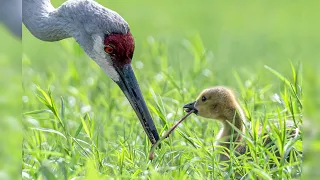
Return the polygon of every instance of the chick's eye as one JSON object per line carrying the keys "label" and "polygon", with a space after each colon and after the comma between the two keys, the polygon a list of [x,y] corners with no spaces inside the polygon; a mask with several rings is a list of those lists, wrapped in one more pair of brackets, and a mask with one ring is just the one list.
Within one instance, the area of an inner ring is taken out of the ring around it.
{"label": "chick's eye", "polygon": [[113,54],[114,53],[114,49],[110,46],[105,46],[104,49],[105,52],[109,54]]}
{"label": "chick's eye", "polygon": [[208,99],[204,96],[202,96],[202,100],[203,102],[207,100]]}

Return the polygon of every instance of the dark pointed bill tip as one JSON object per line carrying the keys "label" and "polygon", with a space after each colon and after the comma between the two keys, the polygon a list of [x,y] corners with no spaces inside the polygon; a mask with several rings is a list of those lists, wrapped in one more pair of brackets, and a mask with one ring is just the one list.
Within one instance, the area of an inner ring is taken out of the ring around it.
{"label": "dark pointed bill tip", "polygon": [[115,67],[120,77],[118,81],[115,81],[123,92],[127,98],[139,119],[148,137],[152,144],[155,144],[159,139],[159,135],[153,121],[145,102],[132,68],[130,64],[126,64],[122,67]]}
{"label": "dark pointed bill tip", "polygon": [[196,102],[196,101],[189,103],[183,106],[184,110],[185,108],[185,112],[187,112],[187,113],[191,111],[192,110],[194,110],[194,113],[197,114],[198,114],[198,111],[194,106]]}

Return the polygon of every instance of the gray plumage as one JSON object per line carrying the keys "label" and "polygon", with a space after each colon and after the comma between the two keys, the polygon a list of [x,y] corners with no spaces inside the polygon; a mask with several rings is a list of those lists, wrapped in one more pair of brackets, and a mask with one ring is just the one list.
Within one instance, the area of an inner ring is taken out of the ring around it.
{"label": "gray plumage", "polygon": [[70,0],[62,4],[59,8],[55,9],[49,0],[23,0],[23,14],[22,21],[31,33],[36,37],[44,41],[58,41],[70,37],[74,37],[84,50],[90,55],[89,49],[92,49],[93,45],[92,35],[97,34],[102,37],[111,33],[119,33],[126,34],[129,30],[129,26],[125,20],[117,13],[100,5],[96,2],[91,0]]}
{"label": "gray plumage", "polygon": [[[134,50],[134,40],[131,34],[127,22],[117,13],[100,5],[96,2],[91,0],[70,0],[62,4],[59,8],[55,9],[49,0],[23,0],[22,21],[30,32],[39,39],[45,41],[58,41],[70,37],[74,37],[83,50],[95,61],[114,82],[116,82],[127,98],[135,111],[141,123],[151,142],[154,143],[159,139],[159,136],[145,102],[131,66],[131,62]],[[112,51],[105,51],[106,46]]]}
{"label": "gray plumage", "polygon": [[9,30],[11,32],[17,37],[21,38],[21,8],[21,0],[0,0],[0,23],[3,23]]}
{"label": "gray plumage", "polygon": [[91,35],[95,33],[103,33],[107,34],[114,33],[119,33],[126,34],[129,29],[127,22],[117,13],[104,7],[92,0],[70,0],[61,5],[59,8],[55,9],[50,2],[50,0],[23,0],[23,22],[31,33],[38,38],[44,41],[56,41],[70,37],[76,37],[80,35]]}

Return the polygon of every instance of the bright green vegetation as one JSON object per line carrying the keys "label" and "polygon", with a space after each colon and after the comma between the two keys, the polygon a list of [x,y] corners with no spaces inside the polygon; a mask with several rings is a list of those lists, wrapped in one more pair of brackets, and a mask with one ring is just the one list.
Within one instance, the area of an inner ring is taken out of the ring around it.
{"label": "bright green vegetation", "polygon": [[21,98],[22,93],[21,84],[21,44],[17,38],[11,37],[5,28],[0,23],[0,82],[1,86],[0,91],[0,128],[1,126],[0,135],[0,179],[7,179],[10,177],[17,177],[21,173],[21,169],[17,168],[21,163],[21,148],[22,136],[21,115]]}
{"label": "bright green vegetation", "polygon": [[[134,112],[120,90],[81,49],[73,39],[52,43],[42,42],[36,39],[24,28],[22,65],[23,69],[23,125],[24,131],[22,173],[23,179],[57,179],[86,178],[165,179],[217,179],[234,178],[236,174],[251,179],[258,177],[262,179],[299,179],[302,169],[302,155],[298,152],[302,150],[302,135],[289,141],[285,134],[285,122],[289,120],[298,126],[302,126],[303,92],[302,64],[306,60],[315,61],[320,58],[318,30],[302,28],[311,21],[317,20],[310,11],[316,6],[307,5],[311,10],[301,15],[299,10],[307,6],[301,2],[288,3],[282,2],[249,3],[244,1],[231,3],[221,2],[208,2],[200,4],[196,1],[188,3],[179,3],[159,2],[154,4],[143,1],[134,2],[120,1],[98,1],[118,12],[126,19],[136,40],[136,49],[132,65],[134,69],[141,88],[158,130],[162,134],[184,115],[182,106],[194,99],[202,89],[216,85],[224,85],[234,88],[247,115],[253,126],[248,128],[247,141],[250,152],[250,156],[232,157],[230,167],[224,171],[215,157],[217,153],[213,145],[219,126],[217,122],[192,115],[180,125],[170,137],[162,143],[162,148],[156,151],[154,161],[148,161],[148,155],[151,146]],[[264,127],[271,126],[270,134],[280,152],[280,161],[275,156],[274,149],[265,149],[257,133],[259,126]],[[52,1],[57,6],[63,1]],[[271,167],[270,163],[275,163],[276,167]],[[273,126],[280,123],[280,128]]]}

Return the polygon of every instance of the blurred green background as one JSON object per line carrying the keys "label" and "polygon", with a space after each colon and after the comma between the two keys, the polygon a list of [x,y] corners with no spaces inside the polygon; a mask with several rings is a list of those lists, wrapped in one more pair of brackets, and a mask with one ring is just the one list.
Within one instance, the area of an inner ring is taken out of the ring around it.
{"label": "blurred green background", "polygon": [[[316,14],[319,5],[318,1],[254,1],[177,1],[173,2],[167,1],[157,1],[153,2],[145,1],[97,1],[100,3],[116,11],[129,23],[136,42],[136,47],[134,59],[137,61],[146,53],[148,49],[146,44],[151,37],[166,45],[168,57],[168,63],[174,65],[181,64],[192,66],[192,62],[193,58],[186,48],[185,39],[192,38],[199,35],[206,50],[212,52],[212,61],[208,67],[214,74],[211,78],[222,78],[231,81],[233,77],[226,74],[226,69],[239,69],[244,68],[248,71],[254,71],[258,74],[264,64],[274,67],[282,67],[286,69],[289,59],[295,62],[300,61],[315,61],[319,58],[320,54],[318,50],[319,45],[319,26],[315,26],[309,27],[310,24],[317,23],[318,20]],[[62,53],[58,43],[47,43],[37,40],[24,30],[24,52],[28,54],[29,58],[36,62],[35,68],[45,68],[49,64],[54,66],[55,62],[65,61],[65,59],[61,60]],[[53,0],[52,2],[56,7],[65,1],[59,0]],[[146,64],[156,60],[150,59],[146,60]],[[50,55],[54,52],[55,56]]]}
{"label": "blurred green background", "polygon": [[20,177],[21,171],[21,149],[22,137],[21,114],[21,98],[22,94],[21,83],[22,80],[21,75],[21,44],[20,39],[13,37],[11,33],[8,32],[7,28],[0,23],[0,82],[1,86],[0,91],[0,151],[0,179],[10,179],[11,176],[15,178]]}
{"label": "blurred green background", "polygon": [[[270,97],[282,88],[283,83],[265,69],[264,65],[269,66],[287,76],[291,75],[290,60],[295,64],[309,64],[304,71],[318,72],[320,53],[320,28],[318,24],[320,1],[208,1],[127,1],[97,1],[103,5],[119,13],[129,23],[136,45],[133,63],[137,78],[146,100],[150,106],[155,106],[158,101],[163,102],[163,108],[168,122],[172,123],[182,115],[182,105],[194,99],[199,91],[210,86],[219,85],[228,85],[240,92],[242,100],[251,102],[249,97],[256,97],[254,95],[240,91],[242,85],[246,89],[262,90],[260,87],[268,87],[265,93],[260,92],[267,98],[258,99],[256,103],[264,103],[271,104]],[[73,39],[66,40],[59,42],[42,42],[31,35],[23,25],[22,58],[22,86],[23,90],[22,109],[24,113],[46,108],[37,100],[37,85],[44,89],[50,88],[59,107],[62,105],[59,100],[62,96],[66,104],[66,116],[70,129],[76,130],[84,114],[89,113],[96,121],[98,125],[95,131],[95,136],[101,137],[102,149],[107,149],[105,153],[114,153],[111,149],[116,147],[117,143],[127,137],[138,144],[136,149],[149,149],[143,145],[145,136],[128,103],[117,86],[106,76],[94,62],[87,57]],[[37,144],[33,137],[43,137],[50,145],[51,150],[60,147],[59,142],[55,137],[38,134],[29,127],[52,127],[52,114],[40,115],[24,116],[24,123],[25,151],[36,149],[31,142]],[[214,125],[196,119],[185,124],[187,131],[201,136],[205,132],[204,127],[217,130]],[[25,155],[23,167],[28,169],[27,163],[36,162],[48,157],[39,153],[35,161],[31,155]],[[2,38],[1,46],[16,50],[17,45],[13,45],[15,40]],[[151,109],[158,131],[165,131],[162,120]],[[59,0],[50,0],[56,8],[65,1]],[[319,77],[311,72],[311,79],[317,81]],[[106,162],[114,161],[114,156],[110,155]],[[26,173],[32,175],[37,174],[35,170],[31,170]],[[275,107],[271,105],[269,111],[273,112]],[[36,154],[40,151],[34,150],[29,154]],[[134,162],[138,164],[145,159]]]}

